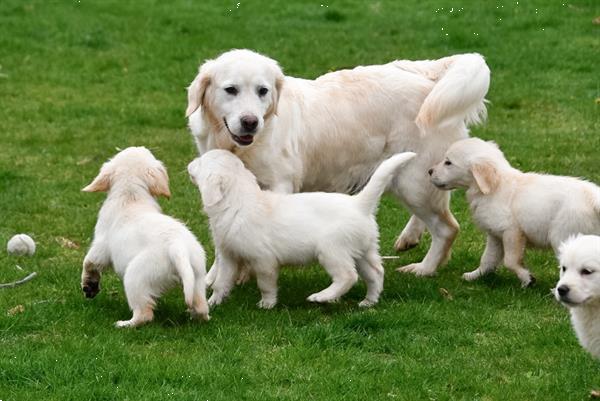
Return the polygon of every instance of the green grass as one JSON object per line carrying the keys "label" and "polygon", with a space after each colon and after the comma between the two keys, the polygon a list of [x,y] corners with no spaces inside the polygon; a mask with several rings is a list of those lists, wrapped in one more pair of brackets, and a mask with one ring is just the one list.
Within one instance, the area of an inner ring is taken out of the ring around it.
{"label": "green grass", "polygon": [[[597,0],[553,1],[424,1],[248,2],[150,1],[38,1],[2,0],[0,10],[0,246],[17,232],[30,233],[39,247],[33,258],[17,258],[0,251],[0,282],[12,281],[34,270],[40,274],[34,281],[14,289],[0,291],[0,400],[366,400],[581,400],[600,383],[599,364],[580,348],[570,326],[567,312],[549,295],[558,275],[554,255],[549,251],[528,251],[527,262],[539,281],[534,288],[521,290],[517,278],[503,270],[474,284],[461,281],[460,274],[476,266],[484,246],[484,236],[476,230],[468,214],[463,192],[453,196],[453,208],[462,227],[450,263],[430,280],[394,273],[395,266],[422,259],[429,240],[386,265],[385,291],[380,304],[370,311],[356,308],[365,287],[359,284],[338,305],[318,306],[307,303],[304,297],[328,284],[328,277],[321,267],[283,271],[280,283],[280,305],[273,311],[257,310],[258,292],[254,283],[236,289],[227,303],[215,309],[208,325],[188,320],[179,289],[161,298],[154,322],[138,330],[116,330],[111,324],[129,315],[121,284],[114,275],[108,275],[97,299],[85,300],[79,288],[80,268],[103,196],[80,193],[118,146],[146,145],[169,167],[173,198],[162,203],[165,212],[186,222],[203,243],[212,261],[213,252],[205,217],[200,213],[197,191],[190,183],[184,168],[196,152],[185,126],[186,87],[195,75],[200,62],[230,48],[252,48],[276,58],[290,75],[313,77],[340,67],[385,62],[395,58],[422,59],[475,51],[484,54],[492,71],[488,122],[471,133],[498,142],[514,165],[522,169],[581,176],[600,183],[599,59],[600,27],[591,22],[600,12]],[[379,213],[382,253],[391,255],[393,242],[408,216],[391,198],[385,198]],[[60,236],[80,244],[78,250],[61,246]],[[23,312],[10,315],[7,311],[22,304]]]}

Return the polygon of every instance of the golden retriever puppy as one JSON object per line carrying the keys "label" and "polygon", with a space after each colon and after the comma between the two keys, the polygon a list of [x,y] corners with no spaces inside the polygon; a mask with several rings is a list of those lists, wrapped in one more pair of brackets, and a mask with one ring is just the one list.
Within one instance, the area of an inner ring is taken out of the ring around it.
{"label": "golden retriever puppy", "polygon": [[383,162],[361,192],[353,196],[343,194],[315,192],[296,194],[283,194],[261,190],[254,176],[233,153],[223,150],[212,150],[190,163],[188,169],[193,182],[197,184],[201,193],[204,209],[208,216],[215,245],[221,259],[209,304],[216,305],[221,303],[234,285],[238,264],[248,266],[256,276],[261,295],[259,307],[268,309],[276,306],[278,270],[281,265],[301,265],[317,259],[332,278],[332,284],[325,289],[308,297],[310,302],[334,302],[346,293],[356,282],[359,274],[366,283],[367,293],[365,298],[359,305],[365,307],[375,305],[383,288],[384,272],[379,254],[378,239],[379,235],[375,215],[379,199],[399,167],[416,155],[410,152],[395,155]]}
{"label": "golden retriever puppy", "polygon": [[527,244],[542,248],[551,247],[557,254],[559,245],[570,236],[578,233],[591,234],[600,234],[600,188],[592,183],[575,178],[522,172],[510,166],[503,154],[496,144],[476,138],[469,138],[452,144],[442,161],[429,170],[432,184],[441,189],[467,188],[467,198],[473,218],[479,227],[487,233],[487,244],[478,268],[463,275],[466,280],[474,280],[494,270],[502,262],[517,275],[524,287],[534,283],[534,278],[523,265],[524,250]]}
{"label": "golden retriever puppy", "polygon": [[[408,151],[416,152],[418,157],[395,177],[391,190],[414,214],[394,245],[400,251],[416,245],[427,226],[432,236],[431,247],[423,261],[403,267],[401,271],[430,276],[449,257],[451,245],[458,231],[458,225],[449,209],[449,193],[438,190],[429,183],[427,169],[440,158],[451,143],[468,136],[467,125],[483,120],[485,116],[484,98],[488,89],[490,72],[482,56],[475,54],[465,54],[424,61],[397,60],[386,64],[365,66],[328,73],[313,80],[285,76],[275,60],[248,50],[232,50],[204,63],[188,89],[188,104],[186,114],[200,154],[212,149],[226,149],[236,154],[256,177],[261,188],[283,193],[314,191],[355,193],[366,183],[377,166],[392,154]],[[211,270],[207,277],[210,284],[217,273]]]}
{"label": "golden retriever puppy", "polygon": [[163,214],[155,196],[170,196],[167,172],[163,165],[145,147],[130,147],[120,152],[112,159],[103,165],[98,176],[82,190],[86,192],[109,192],[100,210],[91,247],[84,259],[81,286],[87,298],[94,298],[99,291],[101,272],[110,264],[123,281],[127,300],[134,316],[129,320],[116,322],[116,327],[134,327],[152,320],[155,301],[164,291],[178,283],[182,283],[185,301],[192,315],[209,320],[209,311],[205,293],[205,253],[198,241],[183,223]]}
{"label": "golden retriever puppy", "polygon": [[600,359],[600,236],[590,235],[578,235],[568,239],[559,247],[560,279],[554,291],[557,300],[569,308],[573,327],[581,345],[595,357]]}

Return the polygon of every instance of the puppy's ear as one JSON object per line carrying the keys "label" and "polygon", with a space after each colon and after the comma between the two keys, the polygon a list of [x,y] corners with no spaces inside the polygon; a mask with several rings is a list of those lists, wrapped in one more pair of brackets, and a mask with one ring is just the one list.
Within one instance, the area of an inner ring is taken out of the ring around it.
{"label": "puppy's ear", "polygon": [[204,96],[207,88],[211,80],[211,76],[210,72],[213,61],[209,60],[201,66],[198,74],[187,89],[188,91],[188,105],[185,113],[187,118],[199,108],[200,108],[204,100]]}
{"label": "puppy's ear", "polygon": [[277,114],[277,110],[281,92],[282,88],[283,88],[284,78],[283,74],[280,73],[276,78],[275,83],[275,89],[272,94],[272,100],[273,114]]}
{"label": "puppy's ear", "polygon": [[163,196],[169,199],[171,195],[169,187],[169,180],[167,172],[165,168],[161,163],[155,168],[149,168],[146,172],[146,179],[150,193],[155,196]]}
{"label": "puppy's ear", "polygon": [[228,180],[226,176],[211,174],[200,184],[203,205],[206,207],[210,207],[215,205],[220,202],[223,198],[225,193]]}
{"label": "puppy's ear", "polygon": [[477,185],[480,191],[485,195],[489,194],[495,190],[499,183],[499,176],[495,168],[491,163],[485,161],[481,161],[472,165],[471,171]]}
{"label": "puppy's ear", "polygon": [[90,184],[80,190],[86,192],[107,192],[110,188],[111,175],[112,173],[109,166],[106,162],[102,167],[99,173]]}

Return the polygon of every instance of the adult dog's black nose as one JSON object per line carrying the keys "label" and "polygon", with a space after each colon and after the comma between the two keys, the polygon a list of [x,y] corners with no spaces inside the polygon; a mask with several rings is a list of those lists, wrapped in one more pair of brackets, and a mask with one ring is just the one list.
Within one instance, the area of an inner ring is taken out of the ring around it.
{"label": "adult dog's black nose", "polygon": [[557,288],[557,293],[558,291],[559,296],[563,297],[567,295],[569,293],[570,289],[567,285],[562,285]]}
{"label": "adult dog's black nose", "polygon": [[431,176],[432,175],[434,170],[432,169],[434,168],[430,168],[428,171],[428,174]]}
{"label": "adult dog's black nose", "polygon": [[254,132],[256,129],[258,125],[258,119],[256,116],[248,115],[247,116],[243,116],[240,120],[241,124],[242,127],[245,132]]}

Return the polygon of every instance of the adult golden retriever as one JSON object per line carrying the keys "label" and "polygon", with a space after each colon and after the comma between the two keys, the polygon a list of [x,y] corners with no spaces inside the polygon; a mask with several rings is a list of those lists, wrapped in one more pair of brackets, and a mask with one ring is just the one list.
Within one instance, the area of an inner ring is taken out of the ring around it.
{"label": "adult golden retriever", "polygon": [[[321,191],[354,193],[363,186],[378,165],[392,154],[409,151],[419,155],[403,169],[388,188],[408,207],[413,215],[395,243],[396,250],[407,249],[417,244],[426,227],[432,235],[431,246],[423,261],[405,266],[398,270],[419,275],[432,275],[449,256],[451,245],[458,231],[458,224],[449,210],[449,193],[437,189],[429,182],[427,170],[441,158],[451,143],[468,136],[468,125],[485,119],[485,96],[489,86],[490,72],[482,56],[475,54],[456,55],[435,60],[414,61],[400,60],[381,65],[364,66],[328,73],[314,80],[285,76],[276,61],[249,50],[232,50],[203,63],[188,90],[188,106],[186,112],[200,154],[215,148],[227,149],[235,153],[254,174],[262,187],[279,192]],[[208,282],[214,279],[215,272],[209,272]]]}

